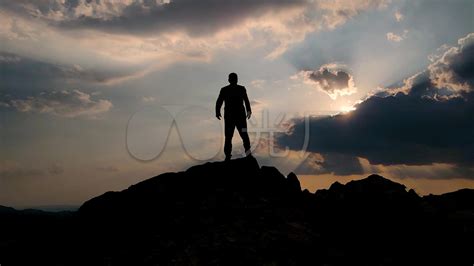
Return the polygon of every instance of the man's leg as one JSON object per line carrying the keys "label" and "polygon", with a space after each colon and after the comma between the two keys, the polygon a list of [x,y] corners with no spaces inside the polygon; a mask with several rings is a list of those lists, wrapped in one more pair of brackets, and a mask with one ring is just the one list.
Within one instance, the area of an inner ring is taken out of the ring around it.
{"label": "man's leg", "polygon": [[225,129],[225,135],[224,152],[226,159],[230,159],[232,150],[232,139],[235,127],[235,123],[234,119],[226,118],[228,119],[224,119]]}
{"label": "man's leg", "polygon": [[236,124],[237,129],[242,139],[244,148],[245,150],[245,152],[248,156],[250,153],[250,142],[249,137],[247,131],[247,125],[245,117],[242,117],[244,118],[238,120]]}

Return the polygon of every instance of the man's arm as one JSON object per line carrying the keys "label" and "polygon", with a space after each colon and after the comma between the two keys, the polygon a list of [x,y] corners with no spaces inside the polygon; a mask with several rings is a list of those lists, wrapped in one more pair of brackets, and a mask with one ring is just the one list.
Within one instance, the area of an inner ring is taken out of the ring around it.
{"label": "man's arm", "polygon": [[220,111],[224,100],[223,95],[223,89],[221,89],[219,94],[218,99],[217,99],[215,108],[216,116],[220,121],[221,118],[221,113]]}
{"label": "man's arm", "polygon": [[245,87],[243,87],[243,96],[246,109],[247,114],[247,118],[250,119],[252,113],[250,104],[246,91]]}

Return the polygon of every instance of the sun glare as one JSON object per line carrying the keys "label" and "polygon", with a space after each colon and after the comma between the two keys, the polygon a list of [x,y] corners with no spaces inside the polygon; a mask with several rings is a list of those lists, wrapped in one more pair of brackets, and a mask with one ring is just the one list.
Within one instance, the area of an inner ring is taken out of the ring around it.
{"label": "sun glare", "polygon": [[355,110],[357,109],[353,106],[341,106],[340,109],[341,113],[348,113]]}

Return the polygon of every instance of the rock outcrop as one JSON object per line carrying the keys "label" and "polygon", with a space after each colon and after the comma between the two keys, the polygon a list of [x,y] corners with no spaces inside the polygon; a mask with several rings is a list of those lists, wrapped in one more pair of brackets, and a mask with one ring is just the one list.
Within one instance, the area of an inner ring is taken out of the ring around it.
{"label": "rock outcrop", "polygon": [[46,264],[51,265],[350,265],[397,265],[410,263],[455,265],[459,263],[473,263],[472,242],[474,234],[474,191],[467,189],[442,195],[421,197],[404,186],[377,175],[344,184],[334,183],[330,188],[313,193],[302,191],[297,176],[292,173],[285,177],[275,167],[259,166],[254,158],[250,157],[226,162],[215,162],[194,166],[183,172],[162,174],[139,183],[119,192],[109,192],[85,202],[77,212],[55,214],[43,212],[20,211],[0,206],[0,265]]}

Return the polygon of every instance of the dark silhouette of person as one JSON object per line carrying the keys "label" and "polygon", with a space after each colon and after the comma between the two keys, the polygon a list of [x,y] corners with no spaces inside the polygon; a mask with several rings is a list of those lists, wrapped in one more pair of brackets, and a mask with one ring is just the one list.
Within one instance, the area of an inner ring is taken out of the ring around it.
{"label": "dark silhouette of person", "polygon": [[[252,113],[250,104],[245,87],[237,84],[238,80],[238,77],[236,73],[230,73],[228,77],[229,85],[221,88],[220,93],[216,102],[216,115],[217,119],[221,120],[221,106],[225,101],[224,112],[225,136],[224,152],[227,160],[230,160],[232,148],[232,138],[234,133],[234,129],[236,128],[243,141],[243,145],[247,156],[251,155],[250,152],[250,142],[247,130],[247,125],[246,118],[250,119]],[[245,103],[245,109],[243,108]]]}

